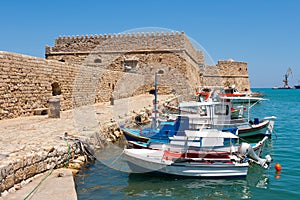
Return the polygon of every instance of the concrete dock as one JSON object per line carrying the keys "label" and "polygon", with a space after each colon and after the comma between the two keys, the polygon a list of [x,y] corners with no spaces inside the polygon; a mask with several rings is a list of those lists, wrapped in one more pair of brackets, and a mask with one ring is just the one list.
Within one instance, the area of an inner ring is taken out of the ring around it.
{"label": "concrete dock", "polygon": [[77,194],[75,189],[75,185],[71,169],[56,169],[56,170],[43,173],[38,175],[38,177],[33,178],[31,182],[23,186],[21,190],[18,190],[14,193],[10,193],[4,197],[0,197],[0,199],[7,200],[18,200],[22,199],[39,200],[43,199],[52,200],[64,199],[73,200],[77,200]]}

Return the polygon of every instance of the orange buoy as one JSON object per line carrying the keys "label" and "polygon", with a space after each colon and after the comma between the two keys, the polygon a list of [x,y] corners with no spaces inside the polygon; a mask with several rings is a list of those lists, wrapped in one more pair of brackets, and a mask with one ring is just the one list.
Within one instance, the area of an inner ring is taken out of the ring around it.
{"label": "orange buoy", "polygon": [[281,171],[282,168],[280,164],[278,163],[276,163],[274,167],[275,167],[276,171]]}

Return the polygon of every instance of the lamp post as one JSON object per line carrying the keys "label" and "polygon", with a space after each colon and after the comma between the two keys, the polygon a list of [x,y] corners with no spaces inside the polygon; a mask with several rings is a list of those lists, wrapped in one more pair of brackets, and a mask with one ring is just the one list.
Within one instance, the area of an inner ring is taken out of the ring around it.
{"label": "lamp post", "polygon": [[157,129],[157,120],[158,106],[157,91],[157,85],[158,81],[157,79],[158,79],[157,75],[159,74],[163,74],[165,72],[162,70],[157,71],[159,72],[155,72],[154,83],[154,98],[153,102],[154,110],[154,114],[152,122],[152,129]]}

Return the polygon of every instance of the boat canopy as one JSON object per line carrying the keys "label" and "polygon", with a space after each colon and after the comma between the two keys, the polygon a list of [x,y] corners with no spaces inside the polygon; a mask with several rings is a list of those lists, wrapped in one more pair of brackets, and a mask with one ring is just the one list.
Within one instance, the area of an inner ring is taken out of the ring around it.
{"label": "boat canopy", "polygon": [[233,138],[237,139],[239,138],[238,136],[233,134],[230,132],[224,132],[213,129],[208,129],[206,130],[202,130],[198,131],[194,130],[185,130],[185,135],[188,137],[194,137],[211,138]]}
{"label": "boat canopy", "polygon": [[247,96],[241,97],[231,97],[223,96],[219,98],[221,99],[236,100],[247,100],[252,101],[250,100],[260,101],[267,100],[267,99],[256,97],[251,97]]}
{"label": "boat canopy", "polygon": [[179,107],[181,108],[188,107],[194,107],[209,106],[223,104],[220,102],[202,102],[190,101],[188,102],[183,102],[179,103]]}

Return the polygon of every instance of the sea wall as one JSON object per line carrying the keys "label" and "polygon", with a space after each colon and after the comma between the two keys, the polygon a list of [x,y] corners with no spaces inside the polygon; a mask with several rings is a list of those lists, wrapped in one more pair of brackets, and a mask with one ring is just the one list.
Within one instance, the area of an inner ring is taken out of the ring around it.
{"label": "sea wall", "polygon": [[1,160],[0,173],[0,192],[7,190],[12,190],[21,188],[26,182],[30,178],[36,175],[51,169],[63,167],[68,165],[68,161],[73,159],[79,156],[81,152],[76,148],[70,148],[69,150],[67,145],[63,146],[57,146],[45,148],[40,149],[38,152],[28,152],[24,155],[10,155],[9,159]]}
{"label": "sea wall", "polygon": [[[91,132],[83,133],[79,135],[65,134],[66,136],[45,138],[49,141],[49,145],[43,145],[31,144],[30,141],[35,141],[37,138],[26,138],[22,140],[27,140],[26,147],[26,151],[18,149],[8,154],[1,154],[0,161],[0,196],[1,198],[1,193],[10,192],[12,193],[22,188],[23,186],[31,181],[33,177],[44,172],[54,169],[66,167],[75,170],[72,172],[76,173],[88,162],[93,162],[94,158],[91,153],[95,150],[104,148],[107,144],[116,142],[121,137],[121,133],[117,123],[105,122],[99,128],[100,132]],[[42,137],[43,131],[50,131],[45,127],[41,127],[42,131],[38,137]],[[57,145],[50,145],[54,143]]]}

